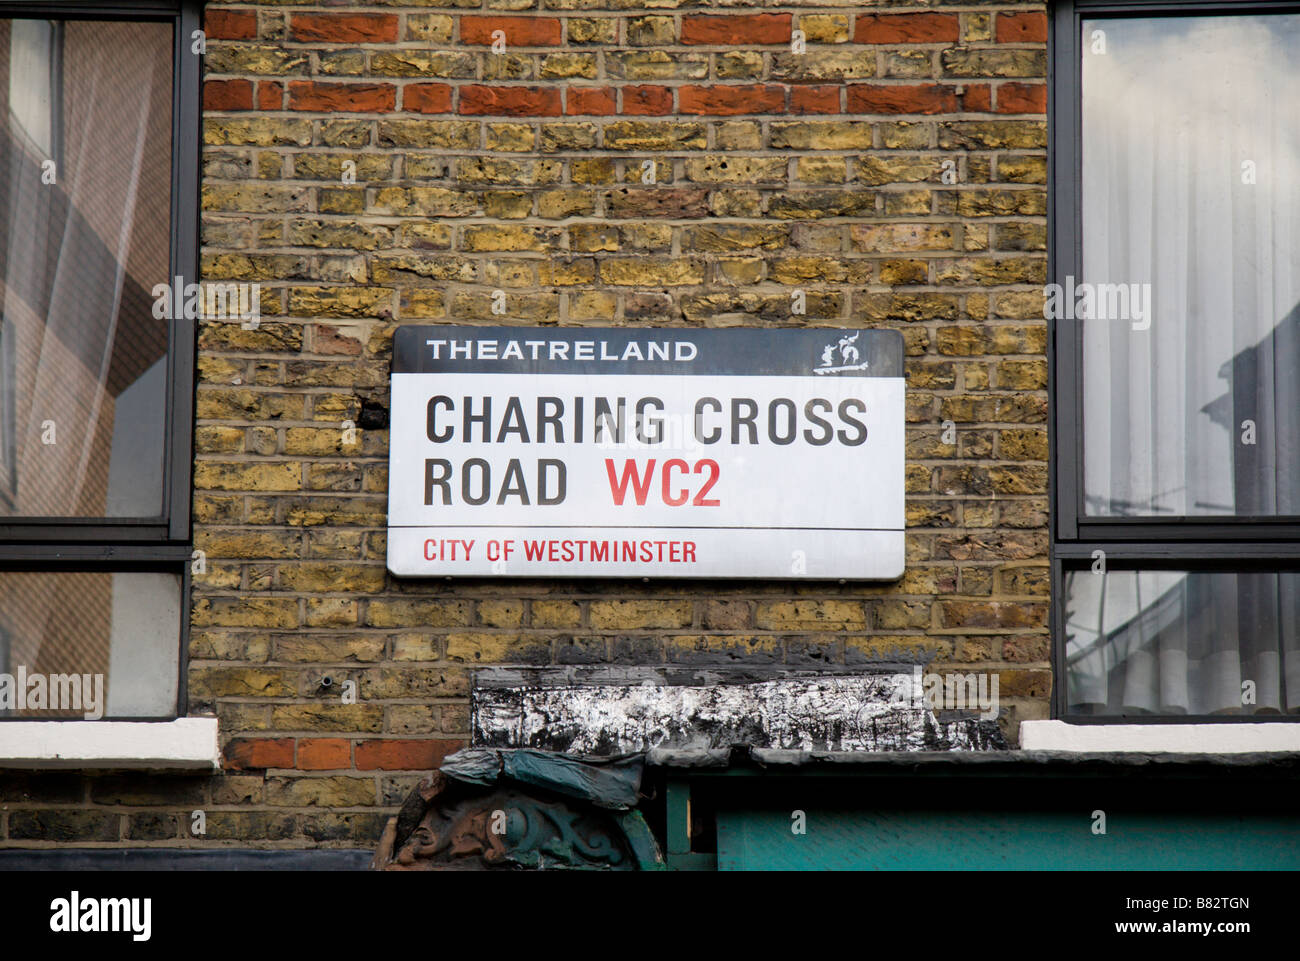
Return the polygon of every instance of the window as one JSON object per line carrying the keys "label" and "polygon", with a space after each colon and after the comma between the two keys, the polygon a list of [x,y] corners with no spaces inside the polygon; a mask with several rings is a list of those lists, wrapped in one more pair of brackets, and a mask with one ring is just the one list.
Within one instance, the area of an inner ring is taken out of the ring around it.
{"label": "window", "polygon": [[[190,51],[198,7],[144,0],[140,3],[85,5],[61,15],[57,5],[0,4],[0,411],[0,671],[0,717],[31,719],[82,718],[151,719],[176,717],[183,698],[182,651],[187,632],[194,321],[155,317],[153,287],[196,274],[199,57]],[[97,706],[69,702],[66,679],[73,676],[104,693]],[[15,697],[19,671],[37,681]]]}
{"label": "window", "polygon": [[1300,61],[1300,4],[1147,3],[1075,0],[1053,8],[1053,57],[1051,277],[1047,300],[1053,355],[1053,547],[1056,714],[1067,719],[1300,719]]}

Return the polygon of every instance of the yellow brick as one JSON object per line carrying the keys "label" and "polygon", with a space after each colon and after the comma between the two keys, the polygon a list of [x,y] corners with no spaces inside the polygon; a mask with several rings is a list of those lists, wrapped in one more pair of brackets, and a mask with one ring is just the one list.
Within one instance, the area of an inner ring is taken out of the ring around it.
{"label": "yellow brick", "polygon": [[686,600],[671,601],[663,600],[615,600],[591,602],[589,625],[595,629],[681,628],[691,625],[693,617],[693,602]]}
{"label": "yellow brick", "polygon": [[866,626],[865,613],[860,603],[849,601],[827,600],[803,600],[764,602],[759,604],[756,614],[756,623],[760,628],[774,630],[814,629],[819,630],[833,629],[846,630],[861,629]]}

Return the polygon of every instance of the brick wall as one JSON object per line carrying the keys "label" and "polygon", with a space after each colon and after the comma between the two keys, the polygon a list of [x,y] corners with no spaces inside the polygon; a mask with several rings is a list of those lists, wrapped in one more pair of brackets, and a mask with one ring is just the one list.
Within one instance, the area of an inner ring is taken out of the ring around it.
{"label": "brick wall", "polygon": [[[634,3],[621,0],[399,0],[391,4],[315,7],[281,3],[208,5],[202,205],[204,279],[261,282],[261,327],[212,322],[201,327],[195,463],[195,540],[208,562],[194,589],[188,706],[219,715],[228,768],[219,778],[28,776],[7,781],[9,840],[372,847],[383,819],[421,773],[466,740],[471,669],[498,664],[763,665],[778,669],[922,661],[999,672],[1005,731],[1048,713],[1046,359],[1041,287],[1045,279],[1046,20],[1042,4],[868,0],[854,4]],[[444,321],[523,324],[895,327],[908,343],[908,572],[899,584],[394,581],[385,571],[387,377],[395,325]],[[188,838],[189,811],[207,811],[206,839]],[[341,680],[357,682],[357,704],[339,698]],[[495,290],[506,292],[506,317],[490,312]],[[807,315],[792,314],[792,292],[804,291]]]}

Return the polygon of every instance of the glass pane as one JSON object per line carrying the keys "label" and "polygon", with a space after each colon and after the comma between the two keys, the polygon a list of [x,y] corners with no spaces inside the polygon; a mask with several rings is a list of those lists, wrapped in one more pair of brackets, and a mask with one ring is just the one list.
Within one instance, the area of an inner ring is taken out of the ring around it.
{"label": "glass pane", "polygon": [[1149,715],[1276,714],[1300,712],[1300,643],[1296,637],[1300,614],[1300,574],[1113,570],[1103,573],[1072,571],[1065,575],[1066,665],[1068,712],[1107,715]]}
{"label": "glass pane", "polygon": [[1067,284],[1060,305],[1083,323],[1084,513],[1096,516],[1300,515],[1300,122],[1300,14],[1274,16],[1096,19],[1084,22],[1082,77],[1082,277],[1072,296]]}
{"label": "glass pane", "polygon": [[0,317],[0,517],[161,517],[163,506],[168,321],[154,317],[152,287],[170,279],[172,32],[169,24],[23,20],[0,20]]}
{"label": "glass pane", "polygon": [[[177,704],[181,614],[181,578],[172,574],[97,572],[0,572],[0,717],[33,718],[174,717]],[[43,702],[36,701],[39,688]]]}

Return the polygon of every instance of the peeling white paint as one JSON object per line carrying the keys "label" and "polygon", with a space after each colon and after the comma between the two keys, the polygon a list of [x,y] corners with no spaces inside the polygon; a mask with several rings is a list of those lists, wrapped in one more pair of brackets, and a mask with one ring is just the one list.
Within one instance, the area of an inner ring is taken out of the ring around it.
{"label": "peeling white paint", "polygon": [[994,726],[971,719],[940,721],[926,705],[913,674],[871,674],[789,678],[745,684],[695,686],[646,684],[477,688],[473,695],[474,743],[502,747],[535,747],[577,754],[612,754],[643,751],[658,747],[702,749],[740,745],[791,750],[869,751],[984,750],[1003,746]]}

